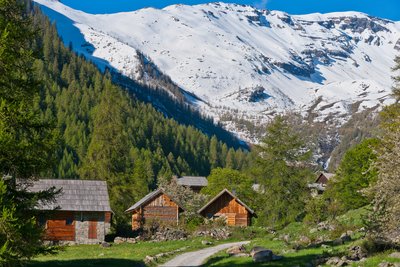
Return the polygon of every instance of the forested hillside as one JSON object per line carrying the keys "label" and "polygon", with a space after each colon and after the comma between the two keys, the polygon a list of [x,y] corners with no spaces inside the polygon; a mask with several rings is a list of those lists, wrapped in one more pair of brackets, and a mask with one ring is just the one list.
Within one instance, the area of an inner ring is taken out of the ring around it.
{"label": "forested hillside", "polygon": [[211,138],[192,126],[184,126],[158,112],[149,104],[145,104],[136,98],[133,91],[127,91],[115,85],[109,73],[102,74],[95,65],[72,52],[70,48],[65,47],[57,34],[56,28],[39,11],[35,10],[34,20],[41,32],[34,45],[41,54],[40,59],[35,62],[38,77],[42,80],[41,98],[36,101],[42,112],[44,121],[53,121],[58,127],[60,145],[56,153],[57,162],[51,173],[44,174],[49,177],[66,178],[103,179],[107,181],[111,191],[112,204],[117,214],[122,212],[128,203],[132,203],[156,187],[158,178],[163,177],[168,179],[173,175],[208,175],[211,169],[217,167],[228,167],[234,169],[242,169],[247,161],[247,153],[241,149],[235,150],[219,140],[215,136]]}

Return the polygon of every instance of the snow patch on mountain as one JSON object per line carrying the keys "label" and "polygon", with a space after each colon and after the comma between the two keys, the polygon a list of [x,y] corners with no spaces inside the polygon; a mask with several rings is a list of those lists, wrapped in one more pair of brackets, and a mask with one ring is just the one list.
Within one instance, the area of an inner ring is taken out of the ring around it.
{"label": "snow patch on mountain", "polygon": [[[35,0],[56,24],[65,43],[72,43],[74,50],[90,58],[102,68],[111,67],[129,77],[137,80],[138,52],[142,53],[181,88],[189,93],[187,100],[205,113],[224,123],[229,130],[236,131],[234,121],[224,121],[225,114],[233,114],[236,118],[252,121],[257,124],[263,123],[275,114],[291,110],[299,111],[305,115],[314,113],[315,120],[338,123],[344,123],[352,113],[384,105],[391,102],[391,70],[394,58],[400,49],[400,23],[373,17],[357,12],[343,12],[326,14],[292,15],[278,11],[259,10],[249,6],[221,3],[215,3],[191,6],[185,5],[174,5],[161,9],[147,8],[131,12],[97,15],[88,14],[71,8],[55,0]],[[251,137],[241,132],[246,139]]]}

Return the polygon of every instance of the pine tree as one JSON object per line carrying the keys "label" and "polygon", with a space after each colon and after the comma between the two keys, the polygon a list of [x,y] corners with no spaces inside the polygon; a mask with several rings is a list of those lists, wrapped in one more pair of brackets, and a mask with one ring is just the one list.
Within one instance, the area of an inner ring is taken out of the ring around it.
{"label": "pine tree", "polygon": [[365,139],[364,141],[348,150],[344,156],[333,180],[329,181],[328,187],[324,195],[326,199],[334,199],[339,207],[341,212],[345,212],[352,209],[356,209],[371,203],[371,197],[365,194],[364,190],[375,183],[377,179],[377,171],[373,165],[376,159],[376,155],[374,151],[379,147],[379,141],[376,139]]}
{"label": "pine tree", "polygon": [[26,183],[51,167],[56,139],[50,124],[41,120],[37,103],[35,99],[39,98],[39,92],[40,84],[34,74],[34,51],[29,48],[35,37],[34,30],[31,26],[31,21],[20,2],[15,0],[1,0],[0,5],[0,266],[19,266],[34,256],[50,251],[41,243],[42,228],[37,225],[35,218],[38,201],[52,201],[57,192],[50,190],[38,193],[29,193],[26,189]]}
{"label": "pine tree", "polygon": [[311,154],[298,135],[294,133],[286,118],[282,116],[278,116],[268,125],[266,136],[257,148],[256,170],[256,174],[259,178],[258,182],[262,186],[260,191],[263,195],[263,200],[258,214],[261,222],[276,226],[283,226],[290,222],[294,221],[304,210],[307,193],[306,185],[312,175],[309,166],[309,161]]}

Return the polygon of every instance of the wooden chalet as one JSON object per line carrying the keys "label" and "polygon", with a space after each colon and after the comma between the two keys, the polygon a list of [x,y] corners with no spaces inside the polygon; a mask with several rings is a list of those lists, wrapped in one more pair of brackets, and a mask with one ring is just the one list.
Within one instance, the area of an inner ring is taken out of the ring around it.
{"label": "wooden chalet", "polygon": [[314,197],[321,194],[325,191],[327,183],[335,174],[323,172],[321,172],[318,176],[316,180],[312,183],[308,184],[308,188],[312,189],[311,190],[311,195]]}
{"label": "wooden chalet", "polygon": [[63,244],[93,244],[101,242],[105,240],[105,236],[110,230],[110,224],[112,212],[110,205],[106,181],[80,180],[50,179],[41,179],[32,183],[28,190],[35,192],[39,192],[54,187],[57,189],[61,189],[61,193],[57,197],[55,202],[51,203],[40,203],[37,208],[44,213],[38,217],[38,223],[44,225],[45,229],[45,240]]}
{"label": "wooden chalet", "polygon": [[159,189],[150,193],[144,197],[128,209],[125,211],[132,214],[132,230],[136,230],[142,227],[143,223],[149,220],[157,220],[165,224],[173,224],[177,225],[179,221],[179,213],[184,210],[166,194],[164,192],[162,189]]}
{"label": "wooden chalet", "polygon": [[210,219],[212,218],[225,217],[227,225],[234,226],[249,226],[251,222],[251,217],[255,215],[254,211],[245,204],[236,196],[228,190],[224,189],[216,196],[211,200],[203,207],[197,212],[205,217]]}
{"label": "wooden chalet", "polygon": [[208,185],[208,181],[206,177],[198,176],[183,176],[179,178],[177,178],[177,184],[179,185],[188,187],[194,191],[194,192],[199,193],[202,188],[207,186]]}
{"label": "wooden chalet", "polygon": [[330,179],[335,175],[331,173],[322,172],[317,178],[315,182],[316,183],[324,185],[326,185]]}

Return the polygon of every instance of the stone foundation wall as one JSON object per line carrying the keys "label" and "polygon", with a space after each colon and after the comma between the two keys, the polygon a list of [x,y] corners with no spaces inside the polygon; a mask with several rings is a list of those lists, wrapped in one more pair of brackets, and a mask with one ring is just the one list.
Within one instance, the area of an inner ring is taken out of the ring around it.
{"label": "stone foundation wall", "polygon": [[[105,221],[105,212],[75,212],[75,243],[80,244],[97,244],[103,242],[105,239],[105,235],[109,233],[110,229],[110,223]],[[89,221],[96,221],[97,223],[96,230],[97,228],[97,239],[88,239],[89,231]]]}

